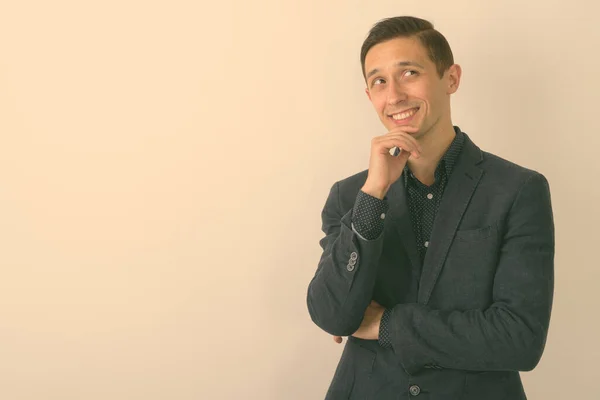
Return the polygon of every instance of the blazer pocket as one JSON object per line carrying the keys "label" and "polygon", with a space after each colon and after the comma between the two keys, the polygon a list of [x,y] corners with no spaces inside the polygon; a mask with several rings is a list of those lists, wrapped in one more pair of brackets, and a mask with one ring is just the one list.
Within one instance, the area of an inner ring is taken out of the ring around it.
{"label": "blazer pocket", "polygon": [[485,227],[473,229],[464,230],[460,230],[456,231],[456,236],[455,234],[456,239],[463,241],[470,242],[476,241],[487,238],[491,236],[496,233],[496,225],[491,225]]}

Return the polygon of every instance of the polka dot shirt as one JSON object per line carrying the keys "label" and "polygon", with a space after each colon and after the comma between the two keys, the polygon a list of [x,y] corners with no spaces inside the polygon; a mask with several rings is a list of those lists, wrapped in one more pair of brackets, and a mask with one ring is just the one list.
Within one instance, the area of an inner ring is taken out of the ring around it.
{"label": "polka dot shirt", "polygon": [[[453,141],[440,161],[434,173],[435,181],[431,186],[425,185],[413,176],[407,164],[403,173],[411,219],[421,262],[423,262],[425,255],[430,244],[430,237],[437,212],[449,177],[464,144],[464,136],[458,127],[454,127],[456,135]],[[389,208],[386,195],[382,201],[359,190],[352,216],[352,228],[363,240],[375,240],[383,233],[385,214]],[[392,309],[386,309],[381,320],[379,336],[379,343],[384,347],[390,347],[389,326],[389,319]]]}

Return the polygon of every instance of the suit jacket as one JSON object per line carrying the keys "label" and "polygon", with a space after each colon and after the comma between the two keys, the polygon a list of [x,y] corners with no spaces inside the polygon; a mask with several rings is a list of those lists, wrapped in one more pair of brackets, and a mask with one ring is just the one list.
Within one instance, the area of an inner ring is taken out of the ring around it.
{"label": "suit jacket", "polygon": [[[519,372],[532,370],[539,362],[545,345],[551,312],[554,280],[554,225],[548,182],[542,174],[522,167],[482,150],[465,134],[464,146],[446,186],[434,224],[426,256],[422,265],[417,251],[403,179],[398,179],[386,193],[389,206],[383,233],[375,240],[363,240],[352,228],[352,212],[356,196],[366,180],[367,170],[334,183],[322,211],[322,228],[325,235],[319,242],[323,250],[315,274],[308,287],[307,306],[313,322],[331,335],[349,336],[326,396],[327,400],[350,399],[392,400],[410,398],[452,400],[456,399],[475,400],[526,399]],[[389,323],[392,348],[382,348],[377,340],[362,340],[351,336],[359,327],[371,299],[392,310]]]}

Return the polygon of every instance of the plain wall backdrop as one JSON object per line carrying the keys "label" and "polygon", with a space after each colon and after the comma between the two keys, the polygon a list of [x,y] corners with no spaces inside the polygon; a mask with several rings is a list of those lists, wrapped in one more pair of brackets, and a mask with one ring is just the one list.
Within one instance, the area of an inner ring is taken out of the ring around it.
{"label": "plain wall backdrop", "polygon": [[367,168],[371,137],[386,133],[364,92],[359,59],[360,46],[372,24],[385,17],[408,14],[428,19],[446,36],[463,71],[461,86],[452,99],[453,120],[483,149],[545,174],[550,183],[556,224],[555,297],[547,348],[537,369],[522,376],[530,400],[600,399],[600,270],[597,258],[600,221],[599,154],[600,33],[597,1],[374,1],[260,0],[182,1],[71,1],[0,1],[0,400],[87,400],[230,399],[291,400],[322,399],[343,349],[309,320],[305,294],[320,257],[321,211],[332,183]]}

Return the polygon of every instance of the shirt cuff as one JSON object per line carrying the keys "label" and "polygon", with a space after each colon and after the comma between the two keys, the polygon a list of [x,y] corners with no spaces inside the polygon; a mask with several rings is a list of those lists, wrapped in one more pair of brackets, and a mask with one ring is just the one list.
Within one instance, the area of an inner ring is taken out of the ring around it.
{"label": "shirt cuff", "polygon": [[389,209],[389,205],[387,201],[387,195],[383,199],[379,199],[360,190],[358,194],[353,208],[352,217],[352,226],[356,233],[362,238],[366,240],[373,240],[378,238],[384,229],[384,221],[386,213]]}
{"label": "shirt cuff", "polygon": [[389,326],[389,322],[391,311],[391,309],[386,308],[384,311],[380,322],[379,337],[378,341],[380,345],[385,348],[391,348],[392,346],[390,338]]}

